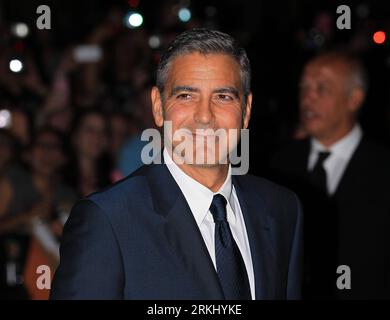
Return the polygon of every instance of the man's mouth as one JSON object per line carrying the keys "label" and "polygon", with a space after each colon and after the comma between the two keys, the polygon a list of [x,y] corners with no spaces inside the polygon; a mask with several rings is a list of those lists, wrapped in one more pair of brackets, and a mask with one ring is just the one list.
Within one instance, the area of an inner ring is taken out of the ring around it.
{"label": "man's mouth", "polygon": [[321,117],[320,116],[320,114],[316,112],[309,110],[305,110],[303,111],[302,111],[301,115],[304,120],[309,120],[313,119]]}
{"label": "man's mouth", "polygon": [[215,134],[213,133],[209,134],[211,133],[201,132],[196,132],[194,133],[193,131],[192,135],[194,136],[201,137],[215,137]]}
{"label": "man's mouth", "polygon": [[195,131],[191,131],[191,132],[193,136],[202,137],[215,137],[216,135],[216,133],[214,129],[195,129]]}

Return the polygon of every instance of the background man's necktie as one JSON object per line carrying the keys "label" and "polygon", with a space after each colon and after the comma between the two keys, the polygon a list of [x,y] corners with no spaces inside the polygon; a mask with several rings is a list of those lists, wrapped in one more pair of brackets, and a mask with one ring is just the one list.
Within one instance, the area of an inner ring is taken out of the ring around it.
{"label": "background man's necktie", "polygon": [[318,187],[322,192],[327,193],[327,177],[325,169],[323,165],[324,161],[328,158],[331,153],[323,151],[318,153],[318,158],[316,163],[310,173],[310,178],[314,186]]}
{"label": "background man's necktie", "polygon": [[210,209],[214,219],[215,225],[215,248],[217,272],[226,300],[251,300],[251,295],[250,287],[246,268],[244,262],[238,247],[233,237],[227,220],[226,207],[227,201],[220,193],[214,196]]}

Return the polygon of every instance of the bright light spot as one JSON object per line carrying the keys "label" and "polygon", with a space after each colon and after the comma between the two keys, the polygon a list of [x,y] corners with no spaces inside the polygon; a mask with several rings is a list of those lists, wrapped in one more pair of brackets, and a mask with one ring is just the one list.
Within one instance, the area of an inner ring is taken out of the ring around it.
{"label": "bright light spot", "polygon": [[131,13],[128,15],[127,22],[128,27],[132,28],[136,28],[141,26],[143,22],[143,18],[141,14],[137,13]]}
{"label": "bright light spot", "polygon": [[185,8],[181,8],[178,13],[178,15],[179,19],[183,22],[188,22],[191,18],[191,11],[189,9]]}
{"label": "bright light spot", "polygon": [[12,59],[9,63],[9,69],[13,72],[17,73],[21,71],[23,69],[23,65],[21,61],[18,59]]}
{"label": "bright light spot", "polygon": [[384,43],[386,39],[386,35],[385,32],[381,31],[378,31],[374,33],[373,37],[373,41],[377,44],[382,44]]}
{"label": "bright light spot", "polygon": [[150,47],[154,49],[158,48],[160,46],[161,42],[159,37],[155,35],[154,35],[150,37],[148,42]]}
{"label": "bright light spot", "polygon": [[8,128],[11,123],[11,114],[9,110],[3,109],[4,110],[0,110],[0,128]]}
{"label": "bright light spot", "polygon": [[16,23],[12,28],[12,32],[15,36],[20,38],[24,38],[28,35],[29,31],[29,30],[28,26],[24,23]]}

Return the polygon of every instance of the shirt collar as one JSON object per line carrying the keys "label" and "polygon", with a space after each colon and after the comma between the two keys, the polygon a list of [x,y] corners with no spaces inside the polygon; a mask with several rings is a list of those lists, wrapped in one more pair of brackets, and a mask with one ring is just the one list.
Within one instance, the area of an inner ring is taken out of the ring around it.
{"label": "shirt collar", "polygon": [[215,193],[188,175],[173,161],[166,148],[164,148],[163,155],[165,164],[181,190],[189,205],[198,226],[202,223],[208,212],[215,194],[222,194],[228,202],[234,213],[232,193],[231,164],[229,164],[228,174],[221,188]]}
{"label": "shirt collar", "polygon": [[349,159],[359,143],[362,136],[362,130],[359,124],[356,124],[350,132],[341,139],[335,143],[331,146],[327,148],[314,138],[311,139],[311,144],[312,150],[316,153],[323,151],[331,151],[331,156],[335,155],[340,158]]}

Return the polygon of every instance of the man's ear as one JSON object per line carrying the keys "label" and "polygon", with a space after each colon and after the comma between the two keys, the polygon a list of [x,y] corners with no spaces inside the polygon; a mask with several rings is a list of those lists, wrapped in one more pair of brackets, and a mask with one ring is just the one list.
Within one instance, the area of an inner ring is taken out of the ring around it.
{"label": "man's ear", "polygon": [[349,98],[348,105],[349,110],[356,113],[363,103],[365,98],[365,94],[363,90],[359,88],[355,88],[352,92]]}
{"label": "man's ear", "polygon": [[248,127],[251,114],[252,100],[252,93],[249,93],[246,100],[246,105],[244,106],[243,119],[243,129],[247,129]]}
{"label": "man's ear", "polygon": [[163,109],[162,98],[159,89],[155,86],[154,86],[151,91],[152,111],[155,123],[158,127],[162,127],[164,119],[163,118]]}

